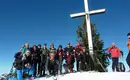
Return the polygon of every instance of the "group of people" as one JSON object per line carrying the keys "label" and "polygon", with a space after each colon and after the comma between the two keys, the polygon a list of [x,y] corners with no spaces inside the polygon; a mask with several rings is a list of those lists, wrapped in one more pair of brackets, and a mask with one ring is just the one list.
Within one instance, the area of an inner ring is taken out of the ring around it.
{"label": "group of people", "polygon": [[[20,52],[17,52],[14,57],[15,57],[14,66],[17,70],[17,76],[18,80],[23,80],[23,77],[27,75],[31,77],[41,76],[45,76],[46,74],[50,75],[54,75],[54,76],[58,74],[71,73],[77,71],[87,71],[87,64],[89,61],[90,56],[88,52],[86,52],[85,47],[80,44],[80,42],[78,42],[76,47],[70,45],[72,44],[68,43],[67,46],[68,47],[63,48],[62,45],[59,45],[57,50],[54,45],[55,44],[51,44],[49,49],[48,47],[47,49],[47,44],[44,44],[43,47],[39,44],[40,45],[35,45],[32,47],[31,48],[27,42],[21,49]],[[108,52],[111,54],[112,60],[112,69],[114,73],[115,69],[117,71],[119,71],[119,65],[118,67],[119,61],[120,56],[121,58],[121,52],[119,48],[115,46],[115,43],[112,43],[111,47],[108,48]],[[128,39],[129,39],[127,44],[129,51],[129,53],[126,60],[129,67],[130,67],[130,33],[128,33]],[[76,61],[76,69],[78,70],[74,70],[74,64]],[[63,69],[64,67],[64,72],[62,71]],[[91,68],[93,68],[92,66]]]}
{"label": "group of people", "polygon": [[[55,75],[54,76],[58,74],[70,73],[75,71],[74,68],[74,64],[76,61],[76,71],[83,70],[81,71],[86,71],[87,69],[87,57],[89,56],[84,47],[78,42],[76,47],[70,45],[72,44],[68,43],[67,46],[68,47],[62,48],[62,45],[59,45],[57,50],[54,45],[55,44],[51,44],[49,49],[47,48],[47,44],[45,44],[44,43],[43,48],[40,44],[36,46],[35,44],[33,47],[29,47],[29,44],[27,43],[21,48],[20,52],[17,52],[14,57],[15,57],[14,65],[17,70],[17,74],[18,80],[22,80],[23,75],[28,74],[28,76],[35,76],[33,77],[39,76],[43,76],[47,74],[51,75]],[[64,72],[62,72],[62,71],[64,67]]]}

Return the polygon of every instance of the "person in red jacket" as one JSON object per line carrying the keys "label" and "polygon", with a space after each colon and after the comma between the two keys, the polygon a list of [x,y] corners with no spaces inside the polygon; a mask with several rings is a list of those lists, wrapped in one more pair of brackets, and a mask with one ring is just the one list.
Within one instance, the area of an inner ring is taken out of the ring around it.
{"label": "person in red jacket", "polygon": [[58,74],[61,74],[62,72],[62,65],[64,54],[64,52],[62,48],[62,44],[61,46],[60,44],[57,50],[56,57],[56,61],[57,59],[59,64],[58,67]]}
{"label": "person in red jacket", "polygon": [[118,62],[121,55],[119,48],[115,46],[115,43],[112,43],[111,47],[108,49],[108,51],[111,55],[112,59],[112,68],[113,72],[115,72],[115,68],[117,72],[118,70]]}
{"label": "person in red jacket", "polygon": [[76,47],[75,48],[75,52],[74,50],[76,59],[77,62],[77,66],[76,64],[77,68],[77,71],[79,71],[79,55],[82,50],[83,53],[83,49],[82,46],[80,42],[78,42]]}
{"label": "person in red jacket", "polygon": [[64,52],[62,48],[62,45],[59,45],[58,50],[57,48],[56,58],[59,62],[61,60],[62,61],[63,60]]}
{"label": "person in red jacket", "polygon": [[[73,72],[74,64],[74,59],[73,55],[71,55],[68,51],[66,54],[66,63],[67,67],[70,71],[71,74]],[[68,73],[68,71],[65,72]]]}

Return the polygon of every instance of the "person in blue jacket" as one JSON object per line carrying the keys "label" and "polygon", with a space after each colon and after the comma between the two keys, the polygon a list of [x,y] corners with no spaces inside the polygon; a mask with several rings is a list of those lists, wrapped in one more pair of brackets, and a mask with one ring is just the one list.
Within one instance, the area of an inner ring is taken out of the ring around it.
{"label": "person in blue jacket", "polygon": [[13,65],[16,69],[17,76],[17,80],[23,80],[23,73],[22,75],[23,64],[21,63],[23,63],[22,59],[23,55],[22,52],[17,52],[14,56],[15,59]]}

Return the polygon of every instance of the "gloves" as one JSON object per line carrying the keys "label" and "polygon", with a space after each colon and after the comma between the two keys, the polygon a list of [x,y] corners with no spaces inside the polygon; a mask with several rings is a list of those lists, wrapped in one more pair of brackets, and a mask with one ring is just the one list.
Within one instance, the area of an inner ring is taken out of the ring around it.
{"label": "gloves", "polygon": [[26,69],[27,68],[31,68],[31,64],[30,63],[26,63],[28,64],[25,64]]}

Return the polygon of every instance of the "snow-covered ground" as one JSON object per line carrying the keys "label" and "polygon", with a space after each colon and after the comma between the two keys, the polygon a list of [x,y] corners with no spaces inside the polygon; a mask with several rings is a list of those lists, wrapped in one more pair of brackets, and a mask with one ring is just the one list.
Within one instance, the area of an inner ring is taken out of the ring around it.
{"label": "snow-covered ground", "polygon": [[7,80],[7,78],[3,76],[0,76],[0,80]]}
{"label": "snow-covered ground", "polygon": [[[128,72],[122,73],[124,72],[108,72],[104,73],[90,72],[77,72],[79,73],[75,73],[67,74],[63,76],[59,75],[57,78],[57,80],[130,80],[130,73]],[[54,80],[54,78],[52,77],[48,78],[44,78],[36,79],[37,80]]]}

